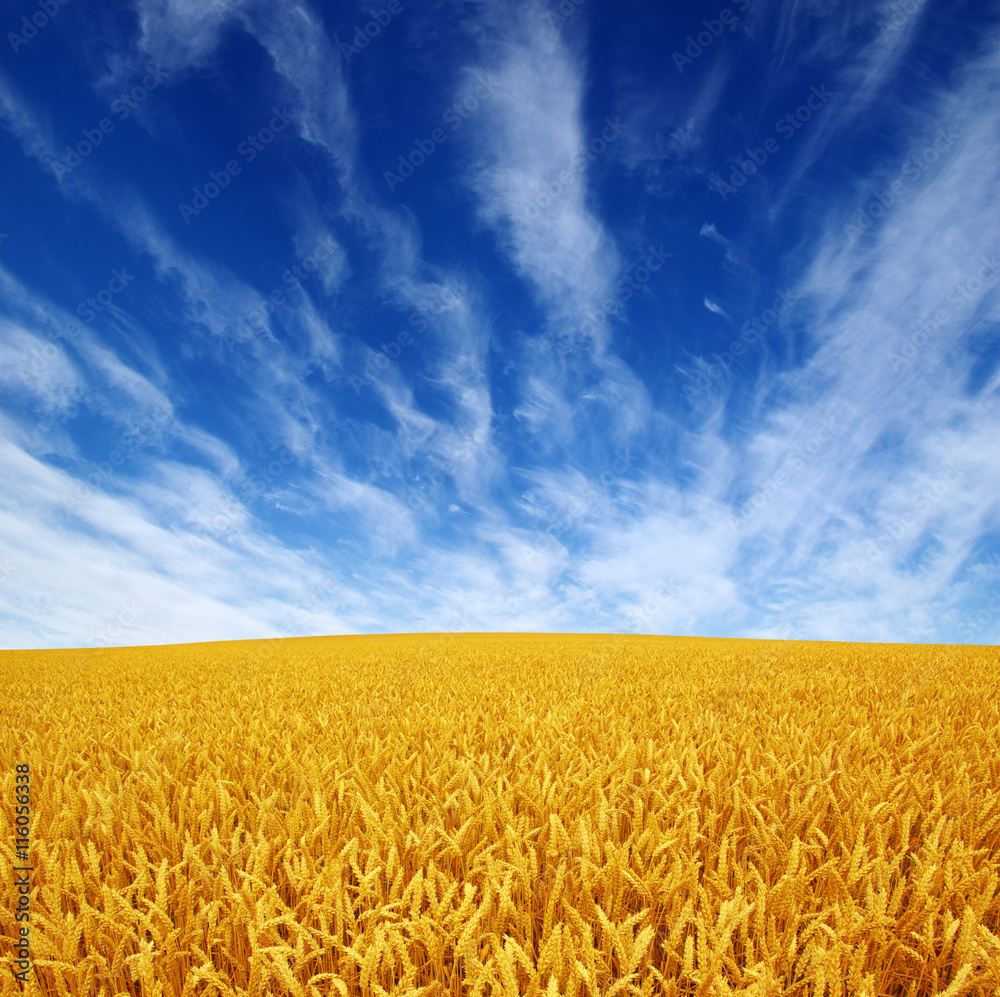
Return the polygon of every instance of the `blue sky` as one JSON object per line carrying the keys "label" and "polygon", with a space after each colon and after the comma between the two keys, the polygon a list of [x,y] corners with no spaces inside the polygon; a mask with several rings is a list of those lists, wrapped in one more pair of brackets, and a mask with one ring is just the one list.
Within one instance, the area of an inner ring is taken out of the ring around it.
{"label": "blue sky", "polygon": [[1000,13],[995,3],[916,2],[546,3],[135,0],[12,0],[3,6],[0,79],[0,646],[67,647],[364,632],[551,631],[988,644],[1000,639],[1000,310]]}

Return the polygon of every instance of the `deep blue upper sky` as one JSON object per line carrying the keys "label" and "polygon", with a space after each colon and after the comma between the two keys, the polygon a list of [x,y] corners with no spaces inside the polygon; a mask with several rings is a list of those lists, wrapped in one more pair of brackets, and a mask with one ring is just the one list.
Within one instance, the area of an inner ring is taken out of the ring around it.
{"label": "deep blue upper sky", "polygon": [[573,3],[382,2],[6,0],[0,49],[0,647],[56,647],[385,631],[564,631],[986,644],[1000,639],[998,247],[1000,232],[1000,11],[995,3],[900,2]]}

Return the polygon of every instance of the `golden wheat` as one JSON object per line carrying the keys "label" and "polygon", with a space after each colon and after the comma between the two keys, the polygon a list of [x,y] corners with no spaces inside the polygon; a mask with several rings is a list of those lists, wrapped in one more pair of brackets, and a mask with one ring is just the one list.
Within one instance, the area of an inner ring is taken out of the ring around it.
{"label": "golden wheat", "polygon": [[85,652],[3,652],[2,807],[0,834],[5,896],[13,896],[15,763],[31,764],[31,980],[23,987],[14,979],[14,905],[0,908],[0,993],[115,997],[432,995],[749,995],[963,996],[1000,993],[1000,679],[995,648],[545,635],[410,636],[206,644]]}

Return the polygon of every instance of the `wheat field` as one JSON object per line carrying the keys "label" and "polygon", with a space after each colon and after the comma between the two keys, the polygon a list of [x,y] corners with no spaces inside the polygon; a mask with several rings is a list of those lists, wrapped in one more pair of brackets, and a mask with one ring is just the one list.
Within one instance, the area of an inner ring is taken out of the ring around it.
{"label": "wheat field", "polygon": [[[315,638],[122,649],[0,653],[3,688],[1,994],[173,997],[192,995],[645,995],[993,995],[1000,991],[1000,679],[997,648],[643,637],[484,634]],[[30,766],[30,973],[26,984],[16,977],[15,865],[15,770]]]}

